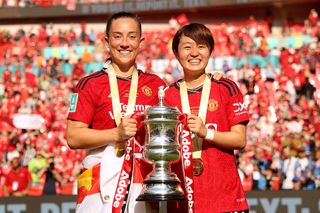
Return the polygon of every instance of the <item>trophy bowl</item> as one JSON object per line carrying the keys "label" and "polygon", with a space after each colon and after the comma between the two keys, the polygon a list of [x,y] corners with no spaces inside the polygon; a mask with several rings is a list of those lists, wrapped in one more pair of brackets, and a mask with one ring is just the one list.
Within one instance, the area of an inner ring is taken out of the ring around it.
{"label": "trophy bowl", "polygon": [[178,142],[176,132],[178,124],[178,120],[177,117],[180,112],[176,109],[163,104],[164,92],[163,88],[159,88],[159,97],[160,101],[159,105],[148,108],[145,112],[146,118],[144,121],[144,126],[146,130],[146,138],[143,156],[145,160],[153,164],[153,170],[144,181],[142,194],[138,195],[137,201],[157,201],[180,200],[186,200],[185,195],[177,175],[170,170],[170,163],[180,158],[180,146]]}

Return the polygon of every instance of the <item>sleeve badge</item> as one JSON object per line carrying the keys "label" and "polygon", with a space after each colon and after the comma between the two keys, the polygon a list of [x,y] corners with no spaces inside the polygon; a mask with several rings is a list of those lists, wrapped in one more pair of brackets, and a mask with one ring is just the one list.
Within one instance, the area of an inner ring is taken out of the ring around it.
{"label": "sleeve badge", "polygon": [[69,112],[76,112],[77,105],[78,99],[78,93],[73,93],[71,96],[69,110]]}

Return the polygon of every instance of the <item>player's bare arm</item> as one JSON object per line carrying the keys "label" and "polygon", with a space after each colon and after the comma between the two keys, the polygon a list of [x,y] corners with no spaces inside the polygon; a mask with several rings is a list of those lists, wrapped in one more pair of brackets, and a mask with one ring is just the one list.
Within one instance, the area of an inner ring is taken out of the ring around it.
{"label": "player's bare arm", "polygon": [[113,142],[122,142],[128,139],[136,134],[137,129],[136,124],[136,120],[131,118],[124,118],[119,126],[115,128],[103,130],[91,129],[88,124],[82,122],[76,121],[68,120],[67,129],[67,138],[68,144],[71,149],[92,149],[107,145]]}

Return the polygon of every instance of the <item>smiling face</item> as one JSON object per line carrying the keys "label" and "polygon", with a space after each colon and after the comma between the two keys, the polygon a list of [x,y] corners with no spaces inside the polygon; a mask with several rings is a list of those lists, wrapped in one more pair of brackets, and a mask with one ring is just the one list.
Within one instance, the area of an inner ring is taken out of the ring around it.
{"label": "smiling face", "polygon": [[119,18],[112,21],[111,25],[106,38],[107,43],[110,50],[110,54],[111,56],[112,62],[116,64],[120,67],[129,67],[134,66],[136,57],[138,53],[140,45],[142,40],[139,26],[136,20],[132,18],[128,17],[122,17],[124,18]]}
{"label": "smiling face", "polygon": [[185,78],[193,79],[197,78],[205,73],[205,69],[208,63],[209,58],[214,47],[214,42],[213,37],[211,32],[205,25],[198,23],[192,23],[185,26],[178,30],[173,39],[172,44],[172,49],[176,57],[179,61],[183,69],[185,74]]}
{"label": "smiling face", "polygon": [[189,37],[182,35],[180,39],[180,41],[178,45],[178,51],[176,52],[176,56],[184,70],[185,74],[194,75],[198,75],[204,73],[210,56],[211,52],[209,48],[206,44],[199,44]]}

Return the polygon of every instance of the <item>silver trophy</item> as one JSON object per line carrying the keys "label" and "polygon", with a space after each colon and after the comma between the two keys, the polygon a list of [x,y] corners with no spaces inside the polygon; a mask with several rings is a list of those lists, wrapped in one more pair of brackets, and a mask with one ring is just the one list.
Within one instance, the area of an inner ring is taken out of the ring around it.
{"label": "silver trophy", "polygon": [[180,155],[180,146],[176,138],[176,131],[178,124],[177,116],[180,112],[176,109],[163,104],[164,93],[164,88],[160,86],[158,95],[160,100],[159,105],[148,108],[145,112],[146,118],[144,122],[144,126],[147,134],[145,143],[144,158],[155,166],[153,170],[144,181],[142,194],[138,195],[137,201],[157,201],[180,200],[186,200],[184,192],[180,185],[180,181],[175,173],[171,172],[169,163],[179,159]]}

